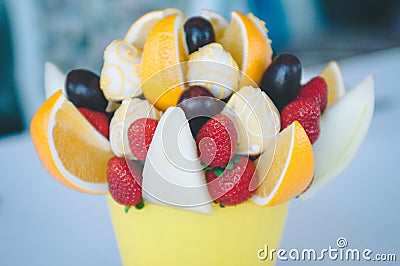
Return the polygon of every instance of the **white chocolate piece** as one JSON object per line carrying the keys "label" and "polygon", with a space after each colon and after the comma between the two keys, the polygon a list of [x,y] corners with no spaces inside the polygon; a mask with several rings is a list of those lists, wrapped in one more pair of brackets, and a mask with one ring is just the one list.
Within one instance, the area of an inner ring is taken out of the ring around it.
{"label": "white chocolate piece", "polygon": [[115,40],[109,44],[104,53],[104,63],[101,74],[100,81],[100,86],[105,96],[109,100],[114,100],[119,101],[130,97],[134,97],[143,94],[140,87],[141,81],[140,75],[141,69],[141,64],[142,51],[134,46],[124,41],[119,40]]}
{"label": "white chocolate piece", "polygon": [[219,99],[224,99],[231,95],[238,87],[241,75],[237,64],[229,52],[223,49],[222,45],[217,43],[212,43],[202,47],[197,51],[192,53],[189,57],[187,76],[187,80],[190,86],[195,85],[200,85],[208,88],[215,97]]}
{"label": "white chocolate piece", "polygon": [[222,113],[231,118],[237,128],[239,137],[238,140],[237,153],[244,155],[258,155],[262,153],[268,148],[275,149],[275,139],[280,130],[280,115],[275,106],[266,94],[258,88],[256,88],[249,86],[244,86],[232,96],[223,110]]}
{"label": "white chocolate piece", "polygon": [[119,108],[115,112],[113,117],[110,123],[110,144],[113,151],[115,155],[120,157],[124,156],[130,159],[135,159],[130,150],[128,141],[127,132],[129,127],[131,123],[138,119],[143,118],[148,118],[159,119],[162,113],[159,111],[152,105],[146,100],[142,100],[137,98],[130,98],[124,100]]}

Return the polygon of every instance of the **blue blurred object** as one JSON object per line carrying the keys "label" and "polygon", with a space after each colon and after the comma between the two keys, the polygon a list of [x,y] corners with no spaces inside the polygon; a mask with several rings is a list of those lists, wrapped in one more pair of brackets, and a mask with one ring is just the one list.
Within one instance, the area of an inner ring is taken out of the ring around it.
{"label": "blue blurred object", "polygon": [[268,35],[271,40],[273,40],[272,45],[275,52],[279,54],[282,49],[287,43],[289,39],[288,36],[288,21],[285,14],[283,5],[281,1],[250,0],[249,3],[249,7],[252,12],[258,17],[266,22],[266,25],[269,31]]}
{"label": "blue blurred object", "polygon": [[0,38],[1,42],[0,57],[0,126],[0,135],[8,134],[21,131],[23,127],[18,96],[15,90],[14,70],[14,66],[12,40],[8,15],[3,2],[0,2]]}

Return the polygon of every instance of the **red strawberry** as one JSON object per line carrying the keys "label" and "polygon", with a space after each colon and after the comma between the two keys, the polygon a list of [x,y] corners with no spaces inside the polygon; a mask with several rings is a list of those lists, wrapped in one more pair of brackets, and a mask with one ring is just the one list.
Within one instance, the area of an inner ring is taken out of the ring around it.
{"label": "red strawberry", "polygon": [[327,85],[326,81],[321,77],[318,76],[310,80],[309,82],[304,85],[300,87],[299,94],[298,94],[296,99],[305,99],[309,98],[314,99],[319,106],[322,114],[325,110],[327,105],[327,96],[328,92]]}
{"label": "red strawberry", "polygon": [[129,126],[128,131],[128,140],[130,149],[133,156],[134,156],[139,160],[143,162],[145,161],[149,147],[154,135],[154,133],[158,124],[158,120],[153,119],[149,118],[142,118],[135,121]]}
{"label": "red strawberry", "polygon": [[239,204],[245,201],[251,197],[254,191],[249,191],[250,183],[254,184],[260,180],[257,173],[255,164],[250,160],[245,157],[239,156],[238,155],[239,161],[235,163],[230,171],[227,167],[220,177],[212,170],[207,170],[206,174],[206,178],[210,195],[217,202],[225,206],[230,206]]}
{"label": "red strawberry", "polygon": [[228,164],[228,163],[235,153],[238,140],[238,133],[232,120],[223,114],[219,114],[209,119],[203,126],[202,126],[197,135],[196,140],[197,147],[200,160],[207,165],[215,167],[223,167]]}
{"label": "red strawberry", "polygon": [[100,112],[94,111],[86,108],[80,107],[78,109],[83,116],[87,119],[92,126],[96,128],[96,130],[104,136],[104,137],[109,138],[109,120],[105,114]]}
{"label": "red strawberry", "polygon": [[291,124],[296,120],[302,125],[306,132],[312,144],[316,141],[318,137],[320,132],[319,121],[321,112],[319,107],[313,99],[301,99],[290,103],[282,110],[281,117],[281,124],[282,130]]}
{"label": "red strawberry", "polygon": [[142,179],[142,170],[140,166],[136,163],[132,161],[127,162],[125,158],[117,157],[113,157],[109,159],[107,166],[107,177],[109,189],[110,193],[116,202],[123,205],[128,206],[132,206],[140,204],[142,200],[142,189],[141,185]]}

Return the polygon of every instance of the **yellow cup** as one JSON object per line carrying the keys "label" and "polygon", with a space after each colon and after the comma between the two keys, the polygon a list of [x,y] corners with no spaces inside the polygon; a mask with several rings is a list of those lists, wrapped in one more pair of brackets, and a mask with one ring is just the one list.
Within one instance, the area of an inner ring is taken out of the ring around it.
{"label": "yellow cup", "polygon": [[259,251],[267,245],[269,250],[278,249],[287,213],[288,204],[271,207],[260,207],[250,202],[233,207],[222,208],[218,206],[214,206],[214,215],[210,216],[177,209],[170,207],[147,204],[144,209],[138,211],[132,208],[128,213],[124,213],[124,207],[118,204],[108,195],[109,207],[118,244],[122,261],[124,266],[153,266],[160,265],[167,266],[172,265],[176,266],[185,265],[197,266],[230,265],[244,265],[248,266],[259,265],[274,265],[274,261],[259,259]]}

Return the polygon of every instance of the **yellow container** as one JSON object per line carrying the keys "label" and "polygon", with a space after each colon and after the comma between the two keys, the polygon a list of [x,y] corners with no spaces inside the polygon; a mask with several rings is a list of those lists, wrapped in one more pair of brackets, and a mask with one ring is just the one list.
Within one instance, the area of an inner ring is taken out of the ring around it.
{"label": "yellow container", "polygon": [[178,266],[183,265],[200,266],[227,265],[231,266],[238,265],[252,266],[257,265],[274,265],[274,261],[268,260],[260,260],[257,253],[267,245],[269,250],[278,248],[282,234],[288,207],[288,203],[274,207],[260,207],[250,202],[234,207],[221,208],[217,205],[214,209],[214,215],[210,216],[181,210],[170,207],[147,204],[144,209],[139,211],[132,209],[126,214],[123,207],[114,201],[111,196],[107,196],[111,215],[122,261],[124,266],[153,266],[160,265],[167,266],[171,265]]}

